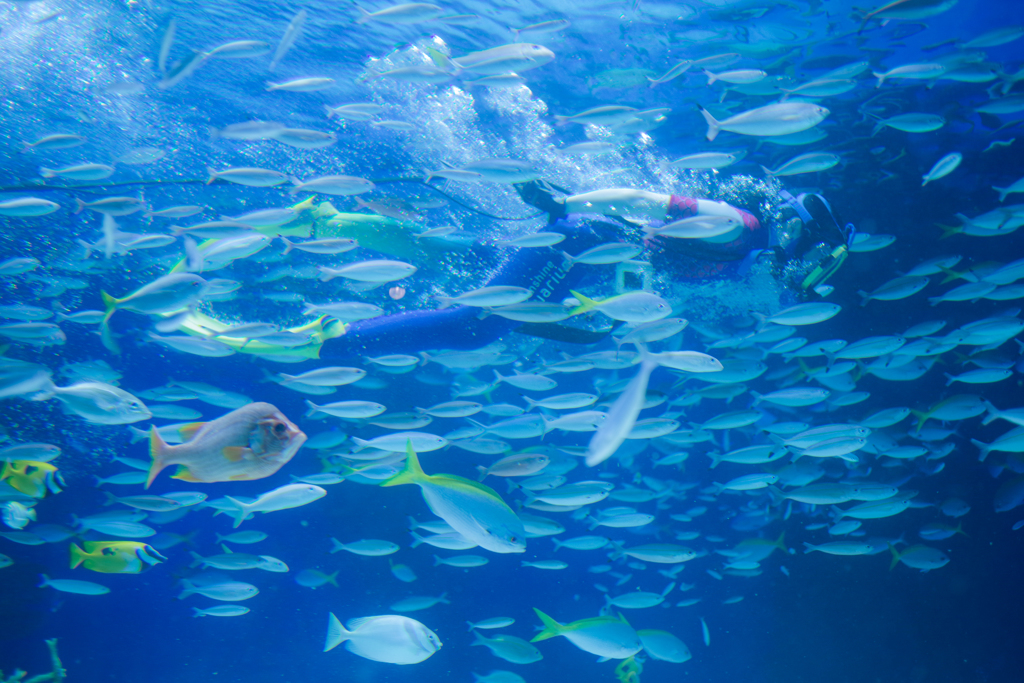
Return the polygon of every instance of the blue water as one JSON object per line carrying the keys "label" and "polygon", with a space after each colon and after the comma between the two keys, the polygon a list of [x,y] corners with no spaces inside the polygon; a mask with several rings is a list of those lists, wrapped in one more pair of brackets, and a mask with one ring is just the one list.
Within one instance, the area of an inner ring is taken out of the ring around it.
{"label": "blue water", "polygon": [[[894,80],[879,88],[866,72],[849,93],[824,99],[826,140],[807,147],[785,147],[726,132],[709,144],[696,105],[715,106],[722,91],[694,72],[652,89],[640,69],[659,75],[678,62],[732,51],[744,55],[732,68],[756,68],[804,82],[842,64],[868,59],[876,72],[956,52],[953,42],[1024,22],[1024,4],[964,0],[934,18],[869,22],[860,34],[849,3],[647,2],[444,4],[445,14],[474,14],[467,24],[357,25],[355,7],[336,3],[40,2],[0,4],[2,199],[35,195],[61,204],[61,210],[41,218],[0,218],[0,260],[31,255],[44,265],[27,276],[0,278],[0,302],[66,310],[102,309],[101,289],[121,296],[165,273],[183,256],[182,244],[108,259],[94,252],[91,273],[72,269],[82,254],[76,238],[93,242],[101,236],[98,213],[73,214],[74,200],[133,195],[156,207],[198,203],[212,208],[180,225],[297,202],[280,189],[204,183],[208,170],[253,165],[304,179],[342,173],[378,181],[369,199],[437,200],[421,226],[461,228],[448,246],[391,252],[418,225],[388,223],[369,246],[336,258],[298,254],[295,263],[324,265],[369,258],[397,258],[420,267],[396,300],[383,288],[357,295],[307,278],[257,282],[279,263],[263,263],[279,245],[213,275],[245,282],[240,298],[202,310],[227,322],[302,324],[301,305],[268,301],[266,291],[296,292],[312,302],[344,299],[374,303],[391,315],[436,307],[432,297],[479,288],[513,256],[493,243],[540,229],[546,223],[505,184],[402,183],[443,167],[492,157],[531,160],[544,177],[574,193],[614,187],[710,196],[733,175],[755,176],[807,150],[834,152],[843,162],[828,171],[779,179],[789,191],[822,191],[842,218],[866,233],[895,235],[893,246],[852,256],[831,282],[841,315],[795,332],[814,341],[898,334],[919,321],[944,319],[943,334],[989,316],[1020,317],[1020,301],[926,302],[962,282],[938,283],[905,300],[860,305],[858,296],[935,255],[963,255],[955,269],[1024,257],[1021,235],[940,237],[939,227],[1018,202],[1011,194],[1001,206],[994,191],[1024,177],[1023,140],[986,152],[991,142],[1021,137],[1021,113],[979,116],[973,109],[999,94],[1000,78],[985,82]],[[244,571],[230,576],[260,587],[244,617],[193,619],[191,607],[222,604],[196,596],[177,601],[179,580],[193,575],[188,550],[215,555],[214,533],[229,533],[231,520],[201,508],[157,530],[194,537],[163,552],[169,560],[137,576],[68,570],[68,541],[28,547],[0,538],[0,551],[15,563],[0,570],[0,670],[48,671],[44,639],[57,637],[67,675],[77,681],[201,681],[298,683],[315,680],[460,682],[495,669],[513,670],[531,683],[614,679],[614,667],[558,638],[540,643],[541,662],[516,666],[472,645],[465,621],[510,615],[517,623],[501,632],[532,638],[535,606],[563,622],[595,616],[605,601],[595,582],[617,593],[662,590],[669,582],[654,564],[631,570],[619,559],[613,571],[633,574],[622,586],[587,568],[609,562],[606,551],[554,551],[550,538],[529,539],[525,555],[485,554],[490,564],[469,570],[433,565],[433,547],[408,548],[407,516],[431,517],[416,487],[386,488],[345,482],[308,507],[261,515],[240,526],[270,534],[261,544],[234,548],[283,559],[290,573]],[[591,471],[580,461],[569,481],[609,477],[620,488],[640,475],[700,485],[666,504],[634,506],[658,516],[648,527],[596,531],[628,545],[674,541],[678,530],[700,531],[700,539],[677,542],[701,552],[675,579],[696,586],[651,609],[624,611],[633,627],[669,630],[685,642],[694,656],[682,665],[646,659],[641,681],[992,683],[1021,681],[1020,608],[1021,509],[994,513],[994,492],[1020,471],[1019,454],[994,452],[981,464],[971,438],[989,443],[1014,425],[974,418],[948,424],[953,451],[942,460],[898,462],[863,453],[860,473],[917,492],[914,507],[891,518],[864,521],[866,536],[930,545],[948,554],[950,564],[928,573],[890,564],[888,552],[861,558],[802,553],[802,542],[826,543],[824,510],[794,504],[791,518],[762,492],[711,497],[702,488],[760,468],[726,464],[711,472],[705,452],[750,444],[754,431],[733,429],[727,445],[693,444],[684,467],[652,467],[653,445],[629,463],[613,459]],[[265,381],[262,372],[305,372],[318,364],[280,365],[244,355],[203,359],[147,343],[148,317],[121,311],[113,319],[124,353],[109,354],[91,326],[61,323],[67,343],[45,347],[14,343],[4,354],[59,371],[67,363],[103,359],[122,374],[120,387],[138,393],[176,380],[204,382],[274,404],[311,437],[332,427],[365,439],[385,432],[363,424],[305,419],[304,395]],[[93,478],[126,471],[112,456],[149,457],[124,426],[98,426],[62,411],[57,401],[0,401],[0,427],[12,440],[59,444],[66,489],[37,503],[38,523],[69,525],[72,517],[107,511]],[[529,38],[557,54],[553,62],[522,73],[527,88],[488,91],[459,86],[355,81],[383,64],[427,63],[426,46],[454,57],[509,42],[514,27],[561,18],[573,24],[563,32]],[[959,346],[915,382],[887,382],[865,374],[855,388],[872,393],[865,403],[835,410],[766,408],[779,420],[850,423],[893,405],[923,410],[956,393],[977,393],[1001,409],[1021,406],[1020,346],[1010,339],[998,351],[1016,363],[1012,377],[997,384],[944,386],[974,347]],[[425,662],[406,667],[368,661],[342,649],[321,653],[329,611],[343,620],[384,613],[400,598],[444,593],[452,603],[409,614],[436,632],[445,646]],[[672,283],[677,314],[694,322],[677,343],[704,352],[714,329],[727,336],[752,325],[748,310],[768,313],[797,299],[754,281]],[[272,75],[266,57],[211,61],[174,87],[161,90],[155,62],[170,18],[178,27],[169,63],[232,40],[265,40],[275,48],[289,20],[304,7],[306,30]],[[385,374],[356,356],[344,359],[386,382],[383,389],[342,387],[326,400],[371,400],[398,412],[451,400],[454,375],[431,363],[406,374]],[[621,138],[610,156],[561,158],[551,148],[609,136],[607,129],[555,125],[553,117],[611,104],[672,110],[659,128]],[[336,145],[307,151],[268,141],[210,140],[208,129],[255,119],[336,133]],[[308,447],[271,479],[238,483],[184,484],[162,474],[150,493],[199,489],[210,496],[255,496],[322,467]],[[123,165],[104,182],[41,181],[37,167],[108,162],[139,146],[159,148],[167,156],[148,165]],[[714,552],[748,538],[774,539],[785,530],[785,547],[763,562],[760,576],[712,578],[725,559]],[[540,361],[614,348],[607,340],[588,347],[509,333],[500,340],[526,371]],[[331,538],[388,539],[403,547],[389,559],[411,566],[419,578],[409,585],[392,577],[387,558],[328,553]],[[384,117],[420,125],[410,133],[326,120],[322,106],[365,101],[381,104]],[[938,112],[948,121],[939,131],[918,134],[886,129],[871,138],[871,113]],[[717,172],[659,171],[661,162],[709,150],[747,150],[745,161]],[[423,455],[425,470],[475,477],[475,466],[497,459],[453,448]],[[89,597],[36,588],[39,574],[104,583],[112,593]],[[1014,74],[1024,66],[1024,39],[980,51],[996,73]],[[333,76],[336,88],[314,93],[264,92],[264,82],[312,75]],[[635,370],[557,374],[558,392],[594,391],[594,379],[628,378]],[[81,134],[88,144],[72,149],[22,154],[22,143],[56,132]],[[683,409],[682,426],[751,404],[747,393],[730,403],[709,399]],[[928,522],[962,523],[967,536],[922,542],[917,531]],[[920,179],[943,154],[962,152],[960,168],[923,188]],[[512,445],[586,446],[590,434],[555,432]],[[338,573],[339,587],[300,588],[293,578],[303,568]],[[134,215],[116,219],[124,232],[162,233],[169,224]],[[778,96],[728,94],[732,114],[767,104]],[[561,521],[565,538],[591,533],[569,513],[527,512]],[[79,278],[85,287],[45,297],[40,290],[56,276]],[[649,388],[679,398],[676,376],[658,369]],[[556,558],[570,563],[562,572],[520,568],[520,561]],[[587,283],[595,297],[614,294],[610,267]],[[968,515],[954,520],[937,507],[954,496],[971,505]],[[522,405],[519,390],[501,385],[489,401]],[[699,504],[710,510],[686,525],[668,518]],[[422,430],[442,435],[466,422],[440,418]],[[341,340],[328,340],[321,355],[342,365]],[[753,510],[757,529],[736,529],[740,508]],[[522,498],[492,477],[487,481],[513,506]],[[762,394],[779,386],[766,374],[747,385]],[[886,432],[911,445],[910,419]],[[349,198],[319,196],[344,212],[355,209]],[[227,410],[189,400],[209,420]],[[844,464],[828,461],[826,481],[846,475]],[[118,486],[117,495],[142,494],[142,486]],[[140,93],[111,93],[125,83],[139,84]],[[701,618],[709,625],[710,645],[702,643]],[[453,348],[466,340],[453,329]]]}

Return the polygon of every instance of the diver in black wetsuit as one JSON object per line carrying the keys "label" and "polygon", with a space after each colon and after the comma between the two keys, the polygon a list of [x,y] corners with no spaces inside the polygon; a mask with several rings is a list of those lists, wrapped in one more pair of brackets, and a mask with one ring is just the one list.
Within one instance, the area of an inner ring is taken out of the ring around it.
{"label": "diver in black wetsuit", "polygon": [[[841,266],[853,235],[853,225],[841,229],[826,201],[817,194],[793,197],[784,191],[780,225],[770,228],[753,213],[721,202],[633,190],[606,190],[556,199],[555,188],[542,180],[515,186],[525,202],[549,214],[549,222],[545,230],[566,235],[558,248],[572,255],[608,242],[646,242],[652,267],[676,279],[689,280],[729,277],[741,272],[762,255],[771,255],[778,263],[802,261],[798,291],[812,292]],[[470,350],[480,348],[525,324],[495,315],[482,316],[479,308],[460,307],[451,309],[414,311],[355,322],[349,325],[344,335],[325,342],[320,358],[413,353],[430,349]],[[532,290],[534,301],[561,302],[591,276],[607,275],[607,266],[570,262],[557,249],[522,249],[494,274],[485,286],[515,286]],[[736,227],[723,235],[706,239],[644,238],[642,227],[620,216],[638,216],[667,223],[698,215],[726,216],[735,219]]]}

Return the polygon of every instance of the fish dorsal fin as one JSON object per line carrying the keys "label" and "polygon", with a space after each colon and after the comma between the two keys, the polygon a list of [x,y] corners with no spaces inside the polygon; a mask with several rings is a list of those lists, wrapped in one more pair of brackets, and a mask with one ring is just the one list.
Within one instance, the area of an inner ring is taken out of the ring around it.
{"label": "fish dorsal fin", "polygon": [[406,462],[403,470],[396,475],[382,482],[379,486],[386,487],[407,484],[420,484],[425,481],[430,481],[429,476],[424,473],[421,467],[416,453],[413,448],[411,440],[407,440],[406,451]]}
{"label": "fish dorsal fin", "polygon": [[178,431],[183,440],[187,442],[187,441],[191,440],[200,429],[208,423],[202,422],[194,422],[180,427]]}
{"label": "fish dorsal fin", "polygon": [[224,458],[231,462],[239,462],[247,458],[252,456],[252,450],[246,447],[234,446],[227,446],[222,451]]}
{"label": "fish dorsal fin", "polygon": [[222,551],[226,554],[233,554],[233,551],[225,544],[221,544]]}

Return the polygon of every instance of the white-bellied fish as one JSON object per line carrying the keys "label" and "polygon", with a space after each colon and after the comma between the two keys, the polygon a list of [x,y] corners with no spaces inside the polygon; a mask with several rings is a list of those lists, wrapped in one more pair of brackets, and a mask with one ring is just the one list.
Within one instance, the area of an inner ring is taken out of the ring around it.
{"label": "white-bellied fish", "polygon": [[426,475],[421,468],[411,440],[406,449],[407,457],[405,466],[401,473],[385,481],[380,485],[386,487],[407,484],[414,484],[420,487],[424,499],[433,513],[447,522],[450,526],[467,539],[488,550],[498,553],[513,553],[524,552],[526,547],[526,533],[522,523],[496,492],[482,484],[448,474]]}

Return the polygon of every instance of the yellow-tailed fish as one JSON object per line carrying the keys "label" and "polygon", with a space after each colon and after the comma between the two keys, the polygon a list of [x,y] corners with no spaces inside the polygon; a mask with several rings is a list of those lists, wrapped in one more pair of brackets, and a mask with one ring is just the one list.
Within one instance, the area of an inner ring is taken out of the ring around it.
{"label": "yellow-tailed fish", "polygon": [[643,647],[640,637],[622,616],[602,616],[584,619],[562,625],[538,609],[533,609],[543,623],[544,629],[530,641],[536,642],[562,635],[580,649],[607,659],[625,659],[639,652]]}
{"label": "yellow-tailed fish", "polygon": [[410,441],[407,445],[407,457],[404,469],[398,474],[384,481],[381,486],[387,487],[413,483],[420,487],[424,499],[432,512],[469,540],[488,550],[498,553],[517,553],[526,551],[525,530],[522,522],[494,490],[482,484],[451,474],[426,475],[423,471]]}

